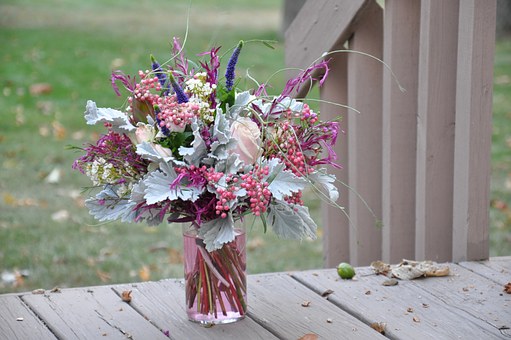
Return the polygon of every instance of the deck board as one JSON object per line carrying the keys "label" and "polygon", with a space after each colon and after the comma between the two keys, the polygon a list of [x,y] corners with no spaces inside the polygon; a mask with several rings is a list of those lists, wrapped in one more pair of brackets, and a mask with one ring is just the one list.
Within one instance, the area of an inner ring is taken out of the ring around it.
{"label": "deck board", "polygon": [[20,340],[31,339],[57,339],[34,313],[24,304],[18,296],[12,295],[2,297],[0,304],[0,339]]}
{"label": "deck board", "polygon": [[[237,323],[206,328],[188,321],[185,313],[184,288],[182,279],[172,279],[155,282],[64,289],[60,292],[36,294],[30,292],[0,295],[0,339],[207,339],[300,339],[307,335],[321,339],[375,339],[387,337],[394,339],[452,339],[463,338],[486,339],[511,339],[511,295],[503,291],[503,285],[511,281],[511,256],[484,261],[449,264],[451,276],[402,281],[397,286],[382,286],[387,277],[375,275],[370,267],[357,268],[357,275],[354,280],[341,280],[334,269],[322,269],[299,272],[248,275],[248,317]],[[376,322],[386,324],[384,337],[369,326]],[[124,290],[131,290],[132,299],[131,303],[123,302],[120,296]]]}
{"label": "deck board", "polygon": [[455,339],[465,334],[473,334],[485,339],[497,339],[501,337],[500,332],[489,324],[466,313],[461,313],[457,307],[447,304],[440,298],[427,292],[420,284],[424,282],[430,282],[433,287],[450,278],[431,278],[413,281],[401,281],[395,286],[382,286],[387,277],[374,275],[370,267],[358,268],[356,280],[341,280],[334,269],[327,270],[302,272],[294,274],[296,278],[318,293],[329,289],[335,292],[328,297],[330,301],[367,323],[382,322],[387,324],[386,334],[392,338],[408,339],[417,338],[418,333],[423,338],[446,339]]}
{"label": "deck board", "polygon": [[120,299],[109,286],[64,290],[60,293],[38,294],[28,294],[22,296],[23,301],[45,322],[53,333],[60,339],[93,339],[105,337],[112,339],[125,339],[130,336],[134,338],[159,339],[168,339],[163,333],[151,324],[139,314]]}
{"label": "deck board", "polygon": [[205,328],[189,321],[186,316],[184,286],[181,280],[163,280],[156,283],[150,282],[115,286],[114,289],[120,296],[123,290],[131,290],[132,302],[131,300],[130,305],[159,328],[164,330],[168,330],[171,339],[203,339],[217,336],[223,339],[243,339],[247,340],[258,339],[276,339],[273,335],[264,328],[249,318],[244,319],[243,321],[228,325]]}
{"label": "deck board", "polygon": [[[384,339],[381,335],[352,316],[339,309],[332,309],[331,303],[293,279],[290,275],[284,274],[277,275],[261,275],[250,277],[249,284],[250,298],[249,302],[249,315],[263,324],[281,339],[298,339],[307,334],[315,334],[321,339]],[[302,304],[308,305],[306,308]]]}

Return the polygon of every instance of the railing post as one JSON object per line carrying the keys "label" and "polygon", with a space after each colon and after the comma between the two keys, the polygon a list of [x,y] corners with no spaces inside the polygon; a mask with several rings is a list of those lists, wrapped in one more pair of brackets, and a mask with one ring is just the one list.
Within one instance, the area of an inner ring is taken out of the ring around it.
{"label": "railing post", "polygon": [[[349,156],[348,173],[350,186],[354,189],[349,192],[349,214],[353,227],[350,228],[350,262],[355,265],[367,265],[376,259],[381,259],[381,230],[376,223],[381,219],[381,193],[382,177],[381,173],[382,145],[382,91],[381,87],[383,69],[381,64],[369,57],[352,53],[348,53],[348,105],[360,111],[359,113],[348,111],[348,152]],[[349,41],[349,48],[356,51],[363,52],[381,59],[383,52],[383,12],[381,7],[374,2],[370,2],[370,6],[356,25],[356,31]],[[374,215],[368,209],[362,199],[374,211]]]}
{"label": "railing post", "polygon": [[[342,165],[343,169],[331,169],[328,171],[336,176],[337,183],[348,183],[348,144],[347,131],[348,117],[346,109],[328,104],[328,102],[335,103],[347,103],[347,55],[344,53],[339,53],[332,56],[329,63],[330,71],[337,76],[327,78],[320,90],[320,97],[322,101],[320,105],[321,116],[323,120],[333,120],[342,117],[340,122],[341,128],[335,147],[335,151],[337,155],[337,163]],[[349,221],[347,217],[347,212],[323,203],[322,208],[323,244],[324,266],[328,268],[333,267],[342,261],[349,261],[349,253],[350,249],[349,236]],[[346,191],[342,184],[337,184],[341,193],[339,199],[336,203],[347,210],[348,204],[348,195],[343,193]]]}
{"label": "railing post", "polygon": [[404,258],[413,259],[415,255],[415,201],[417,118],[418,59],[419,47],[420,11],[420,0],[386,0],[385,5],[384,36],[384,61],[396,75],[397,80],[404,89],[402,92],[389,70],[384,70],[383,77],[383,129],[382,188],[382,214],[383,218],[382,241],[382,259],[388,263],[396,263]]}
{"label": "railing post", "polygon": [[459,1],[446,1],[422,0],[421,7],[418,104],[416,203],[416,218],[415,257],[419,260],[447,261],[451,259],[453,210],[454,142],[455,118],[458,14],[459,10]]}
{"label": "railing post", "polygon": [[489,252],[488,231],[489,217],[490,159],[491,143],[492,113],[493,61],[494,57],[495,39],[496,0],[464,0],[460,2],[459,33],[457,63],[456,124],[455,133],[454,178],[453,245],[452,257],[454,261],[478,260],[488,258]]}

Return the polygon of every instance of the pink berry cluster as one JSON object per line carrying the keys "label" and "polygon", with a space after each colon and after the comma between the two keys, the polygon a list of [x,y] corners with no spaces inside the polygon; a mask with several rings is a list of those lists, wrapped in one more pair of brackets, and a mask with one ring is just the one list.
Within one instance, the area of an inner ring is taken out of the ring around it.
{"label": "pink berry cluster", "polygon": [[290,170],[297,176],[302,177],[314,170],[309,168],[306,165],[306,160],[302,151],[301,146],[297,138],[295,129],[294,128],[289,121],[284,121],[278,128],[277,138],[273,140],[267,140],[265,148],[271,156],[271,158],[280,158],[288,170]]}
{"label": "pink berry cluster", "polygon": [[265,213],[268,205],[271,198],[271,193],[268,189],[269,183],[262,179],[269,174],[269,170],[268,166],[262,167],[262,168],[257,165],[249,173],[241,176],[242,181],[241,186],[243,188],[247,191],[247,195],[249,196],[250,204],[250,209],[254,215],[259,216],[263,213]]}
{"label": "pink berry cluster", "polygon": [[157,94],[153,93],[153,91],[160,92],[162,89],[158,79],[156,76],[151,76],[149,71],[139,71],[139,75],[141,79],[141,81],[135,85],[135,88],[132,93],[132,96],[128,98],[130,106],[132,105],[134,100],[144,102],[148,102],[151,106],[155,104],[160,96]]}
{"label": "pink berry cluster", "polygon": [[301,111],[292,111],[291,109],[287,109],[285,114],[286,118],[290,119],[295,118],[299,118],[301,122],[306,122],[310,125],[312,125],[316,123],[319,119],[316,113],[312,111],[308,105],[304,103]]}
{"label": "pink berry cluster", "polygon": [[[227,213],[230,209],[229,203],[237,200],[237,196],[235,192],[239,189],[236,185],[240,179],[238,177],[230,176],[226,176],[226,188],[217,187],[216,191],[219,196],[215,206],[215,213],[222,218],[227,218]],[[225,174],[221,172],[217,172],[210,168],[206,171],[204,171],[204,176],[209,183],[218,183]]]}
{"label": "pink berry cluster", "polygon": [[199,116],[199,111],[200,107],[196,104],[191,102],[183,103],[178,103],[176,96],[172,95],[172,96],[159,97],[156,103],[161,111],[157,115],[160,127],[165,127],[172,130],[175,127],[182,129],[187,125],[191,123],[193,118]]}

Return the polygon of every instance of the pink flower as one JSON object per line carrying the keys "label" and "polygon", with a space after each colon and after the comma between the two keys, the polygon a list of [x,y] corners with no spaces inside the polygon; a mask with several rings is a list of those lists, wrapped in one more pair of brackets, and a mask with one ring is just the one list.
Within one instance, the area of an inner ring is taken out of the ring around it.
{"label": "pink flower", "polygon": [[151,142],[154,140],[155,136],[155,130],[153,126],[141,123],[138,123],[135,132],[135,138],[137,143],[139,144],[145,141],[146,142]]}
{"label": "pink flower", "polygon": [[240,159],[247,165],[254,164],[262,151],[261,144],[261,132],[257,124],[247,117],[242,117],[235,121],[231,126],[231,135],[237,142],[237,147],[232,151],[237,154],[238,154]]}

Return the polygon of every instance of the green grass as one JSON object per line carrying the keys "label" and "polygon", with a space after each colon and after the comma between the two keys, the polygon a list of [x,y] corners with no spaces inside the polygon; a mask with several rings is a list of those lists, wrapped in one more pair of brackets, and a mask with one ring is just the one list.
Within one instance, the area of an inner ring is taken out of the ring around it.
{"label": "green grass", "polygon": [[[84,195],[80,195],[80,188],[89,185],[88,178],[70,169],[77,154],[65,148],[70,144],[79,146],[94,139],[100,128],[86,126],[83,117],[86,99],[93,99],[102,107],[121,107],[124,99],[116,97],[110,86],[109,78],[113,63],[122,64],[119,68],[129,74],[149,66],[149,53],[154,54],[161,62],[169,57],[169,46],[172,36],[185,37],[188,2],[126,0],[121,2],[110,0],[75,1],[71,0],[4,0],[0,6],[0,122],[0,275],[26,270],[28,274],[22,285],[14,286],[0,281],[0,293],[44,288],[91,285],[183,276],[180,258],[182,237],[180,225],[165,225],[155,228],[138,225],[114,223],[99,225],[89,215],[83,204]],[[283,46],[274,17],[280,9],[280,2],[269,1],[225,0],[215,1],[197,0],[192,3],[186,51],[190,57],[215,45],[226,51],[240,40],[261,39],[277,40],[276,49],[272,50],[260,44],[248,44],[242,52],[238,74],[243,75],[247,70],[260,81],[266,80],[276,70],[283,68]],[[492,255],[511,255],[511,213],[507,207],[511,202],[509,183],[511,176],[509,153],[511,134],[511,81],[504,76],[511,75],[511,42],[500,42],[497,48],[495,98],[492,194]],[[302,242],[279,240],[271,233],[264,234],[259,226],[248,227],[249,252],[249,273],[322,267],[322,240]],[[48,94],[30,95],[30,85],[48,82],[53,89]],[[57,184],[47,183],[44,178],[55,169],[60,169],[62,176]],[[285,84],[282,72],[272,80],[276,92]],[[315,220],[320,221],[318,200],[310,200]]]}

